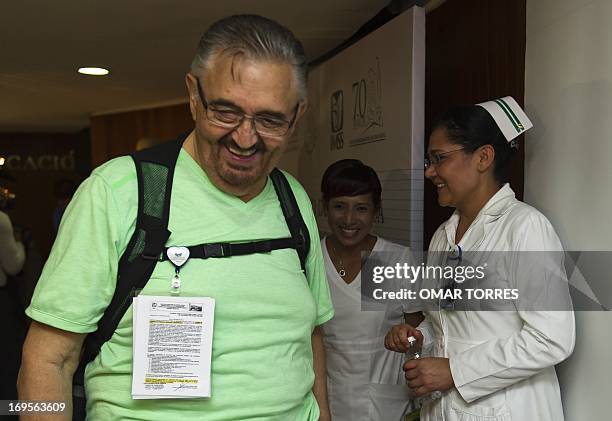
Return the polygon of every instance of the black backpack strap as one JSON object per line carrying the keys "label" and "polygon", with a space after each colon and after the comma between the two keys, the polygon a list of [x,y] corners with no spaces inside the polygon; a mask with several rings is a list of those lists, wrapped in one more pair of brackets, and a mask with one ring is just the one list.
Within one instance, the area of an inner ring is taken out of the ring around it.
{"label": "black backpack strap", "polygon": [[[282,238],[262,240],[240,243],[208,243],[185,247],[189,250],[189,259],[196,258],[200,259],[217,258],[225,258],[235,256],[240,256],[261,253],[268,253],[274,250],[290,248],[295,248],[295,240],[292,237]],[[166,252],[171,248],[164,248],[164,252],[160,260],[163,261],[170,260]]]}
{"label": "black backpack strap", "polygon": [[[111,338],[119,322],[131,304],[130,298],[147,283],[158,261],[167,260],[165,244],[170,235],[168,228],[172,183],[176,162],[185,137],[181,137],[177,140],[131,154],[136,166],[138,182],[138,211],[135,231],[130,240],[119,262],[116,288],[112,300],[98,323],[98,330],[88,335],[84,344],[82,357],[74,379],[74,395],[83,398],[84,372],[86,365],[96,357],[102,345]],[[207,258],[267,252],[282,248],[295,248],[299,257],[302,270],[306,272],[306,261],[310,245],[310,236],[301,214],[292,190],[284,174],[275,168],[270,175],[291,235],[289,238],[256,241],[245,243],[218,243],[193,246],[193,257]],[[81,405],[85,405],[82,398]]]}
{"label": "black backpack strap", "polygon": [[87,336],[84,343],[80,364],[75,375],[75,384],[84,384],[84,367],[97,356],[102,345],[110,339],[116,329],[119,322],[131,304],[131,298],[137,290],[142,289],[148,281],[171,233],[167,230],[169,218],[171,193],[175,165],[184,140],[186,136],[182,136],[175,141],[164,143],[149,149],[142,150],[131,154],[136,167],[138,186],[138,210],[135,230],[124,252],[119,261],[117,279],[114,295],[98,324],[98,329]]}
{"label": "black backpack strap", "polygon": [[270,175],[282,209],[284,216],[294,242],[294,247],[298,254],[300,261],[302,270],[306,273],[306,262],[310,246],[310,235],[302,216],[295,197],[286,177],[279,169],[275,168]]}
{"label": "black backpack strap", "polygon": [[[200,244],[186,247],[189,251],[189,258],[207,259],[212,258],[223,258],[246,255],[257,253],[268,253],[274,250],[292,248],[297,251],[300,261],[302,270],[306,271],[306,261],[310,244],[310,236],[302,217],[293,192],[284,174],[276,168],[270,175],[285,218],[292,237],[260,240],[236,243],[224,242]],[[164,261],[169,260],[167,253],[169,248],[165,248],[159,260]]]}

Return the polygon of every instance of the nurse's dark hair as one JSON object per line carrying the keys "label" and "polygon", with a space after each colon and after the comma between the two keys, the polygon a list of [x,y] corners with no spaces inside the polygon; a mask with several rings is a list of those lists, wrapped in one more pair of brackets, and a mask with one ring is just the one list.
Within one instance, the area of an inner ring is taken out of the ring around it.
{"label": "nurse's dark hair", "polygon": [[452,143],[463,146],[466,152],[472,152],[484,145],[490,144],[495,149],[494,170],[494,176],[497,181],[502,184],[508,181],[511,163],[516,151],[506,139],[492,117],[484,108],[474,105],[453,107],[443,114],[433,126],[432,131],[439,128],[445,129]]}
{"label": "nurse's dark hair", "polygon": [[371,193],[375,208],[379,210],[381,203],[381,194],[382,190],[380,181],[374,169],[357,159],[344,159],[332,163],[324,172],[321,183],[321,190],[324,202],[327,204],[333,197],[348,196],[354,196]]}

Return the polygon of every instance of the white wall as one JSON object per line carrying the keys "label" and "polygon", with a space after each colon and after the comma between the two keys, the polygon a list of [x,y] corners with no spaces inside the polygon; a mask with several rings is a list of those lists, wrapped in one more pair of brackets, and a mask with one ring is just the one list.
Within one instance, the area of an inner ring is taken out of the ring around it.
{"label": "white wall", "polygon": [[410,246],[415,250],[423,250],[423,215],[424,95],[425,49],[425,10],[419,7],[413,7],[385,24],[345,50],[310,71],[308,87],[309,107],[278,166],[297,176],[315,203],[317,221],[321,230],[327,231],[327,221],[324,215],[320,190],[321,178],[325,169],[332,163],[340,159],[350,158],[359,159],[377,171],[382,185],[382,215],[375,219],[373,232],[389,240]]}
{"label": "white wall", "polygon": [[[532,117],[534,128],[526,135],[525,200],[549,216],[567,250],[611,250],[612,226],[610,219],[612,202],[612,0],[527,0],[527,37],[525,101],[528,115]],[[612,420],[610,382],[612,375],[612,312],[577,312],[577,344],[573,356],[558,368],[567,420]]]}

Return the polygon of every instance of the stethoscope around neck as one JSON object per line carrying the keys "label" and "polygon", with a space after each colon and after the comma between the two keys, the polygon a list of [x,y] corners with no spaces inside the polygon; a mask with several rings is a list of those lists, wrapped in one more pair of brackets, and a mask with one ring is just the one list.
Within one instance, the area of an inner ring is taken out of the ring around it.
{"label": "stethoscope around neck", "polygon": [[[461,265],[463,257],[463,250],[461,246],[457,244],[450,247],[447,255],[446,262],[455,262],[455,267]],[[454,302],[454,298],[444,298],[439,300],[439,308],[447,310],[454,310],[455,306]],[[444,286],[444,291],[451,290],[455,291],[457,282],[455,280],[453,275],[453,279],[451,283]],[[454,297],[454,293],[451,295]]]}
{"label": "stethoscope around neck", "polygon": [[463,256],[463,250],[461,246],[457,244],[458,245],[451,246],[449,250],[447,260],[456,261],[460,264]]}

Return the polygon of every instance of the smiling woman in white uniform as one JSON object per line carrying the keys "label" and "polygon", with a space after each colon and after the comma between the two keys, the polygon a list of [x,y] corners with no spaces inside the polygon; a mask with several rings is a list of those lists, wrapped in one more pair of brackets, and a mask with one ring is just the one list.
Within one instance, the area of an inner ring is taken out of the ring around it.
{"label": "smiling woman in white uniform", "polygon": [[[443,396],[421,408],[421,421],[560,421],[564,420],[559,388],[554,366],[568,357],[573,350],[575,331],[573,312],[532,309],[508,311],[457,311],[441,309],[426,312],[426,319],[433,324],[433,357],[407,362],[404,367],[409,385],[418,396],[441,390]],[[516,144],[515,138],[533,125],[511,96],[474,106],[460,107],[448,111],[435,126],[430,138],[425,176],[436,185],[439,205],[455,207],[455,213],[437,229],[430,243],[429,254],[461,249],[465,251],[562,251],[561,243],[547,218],[534,208],[517,200],[506,179]],[[538,276],[519,276],[507,282],[526,286],[536,294],[547,294],[546,272]],[[387,336],[387,346],[397,351],[405,349],[401,343],[411,326],[395,326]]]}
{"label": "smiling woman in white uniform", "polygon": [[335,312],[335,317],[322,326],[326,348],[329,398],[331,414],[334,421],[400,421],[411,406],[402,368],[404,356],[387,350],[383,347],[384,335],[393,325],[404,322],[404,312],[401,303],[388,306],[386,311],[361,311],[361,282],[362,252],[375,254],[379,258],[389,260],[388,265],[411,261],[409,249],[370,234],[375,216],[379,210],[381,201],[381,185],[375,171],[358,160],[346,159],[334,163],[325,171],[322,181],[322,190],[331,234],[322,240],[322,246],[327,276]]}

